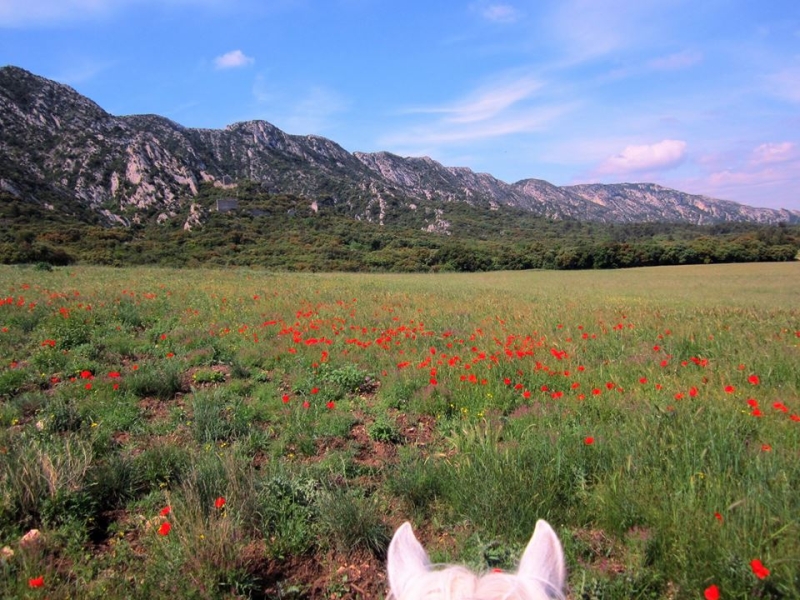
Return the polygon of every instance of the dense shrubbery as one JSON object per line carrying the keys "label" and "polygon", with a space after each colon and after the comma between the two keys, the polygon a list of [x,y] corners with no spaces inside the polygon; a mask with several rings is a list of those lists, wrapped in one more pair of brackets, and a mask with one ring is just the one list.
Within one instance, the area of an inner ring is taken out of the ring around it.
{"label": "dense shrubbery", "polygon": [[221,214],[214,206],[222,191],[206,186],[197,201],[207,211],[203,226],[184,232],[182,215],[158,225],[155,219],[130,227],[105,227],[41,209],[6,196],[0,207],[0,263],[47,263],[58,265],[80,262],[119,266],[126,265],[201,266],[245,265],[292,271],[390,271],[394,272],[519,270],[524,269],[601,269],[643,266],[794,260],[800,248],[800,227],[734,223],[706,226],[670,223],[614,224],[547,220],[516,209],[486,210],[463,204],[446,204],[444,218],[451,224],[447,234],[435,234],[422,231],[424,209],[387,212],[384,225],[357,220],[332,201],[319,202],[319,212],[312,211],[307,200],[291,196],[266,194],[254,185],[241,185],[239,209]]}

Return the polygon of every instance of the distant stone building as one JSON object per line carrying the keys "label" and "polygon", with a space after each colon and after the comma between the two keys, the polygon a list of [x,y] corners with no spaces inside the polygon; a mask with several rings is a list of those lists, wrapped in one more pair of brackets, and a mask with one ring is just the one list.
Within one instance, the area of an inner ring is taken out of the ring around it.
{"label": "distant stone building", "polygon": [[232,198],[221,198],[216,201],[216,210],[219,212],[227,212],[239,209],[238,203],[238,199]]}

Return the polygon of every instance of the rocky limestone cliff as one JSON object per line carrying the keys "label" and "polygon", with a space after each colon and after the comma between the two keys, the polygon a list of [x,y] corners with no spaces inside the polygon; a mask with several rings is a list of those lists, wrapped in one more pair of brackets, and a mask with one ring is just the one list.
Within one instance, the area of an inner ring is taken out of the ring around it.
{"label": "rocky limestone cliff", "polygon": [[671,221],[706,223],[725,221],[800,222],[799,212],[746,207],[732,202],[687,194],[652,184],[585,185],[558,187],[542,180],[528,179],[512,184],[466,168],[447,167],[427,157],[406,159],[387,152],[351,153],[326,137],[289,135],[264,120],[236,123],[219,130],[186,128],[158,115],[113,116],[73,89],[14,67],[0,68],[0,190],[15,197],[42,203],[41,191],[63,200],[64,205],[88,210],[109,224],[126,224],[151,216],[191,215],[186,228],[201,226],[200,212],[190,208],[202,182],[230,187],[243,180],[257,181],[266,192],[300,195],[308,201],[337,206],[354,218],[382,223],[404,211],[419,211],[425,229],[442,233],[448,229],[440,206],[444,203],[463,202],[489,210],[511,205],[545,217],[614,222]]}

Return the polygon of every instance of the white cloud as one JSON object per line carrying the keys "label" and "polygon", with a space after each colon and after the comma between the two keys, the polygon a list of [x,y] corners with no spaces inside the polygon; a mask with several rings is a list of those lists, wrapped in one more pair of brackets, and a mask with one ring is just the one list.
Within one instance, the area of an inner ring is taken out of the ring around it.
{"label": "white cloud", "polygon": [[612,174],[619,175],[666,170],[675,167],[685,159],[686,141],[667,139],[651,145],[642,145],[628,146],[620,153],[606,159],[595,171],[599,174],[608,175]]}
{"label": "white cloud", "polygon": [[760,165],[772,163],[779,163],[791,160],[797,157],[795,150],[796,145],[791,142],[783,142],[779,143],[765,143],[758,146],[753,150],[750,161],[751,165]]}
{"label": "white cloud", "polygon": [[226,69],[243,67],[251,64],[255,62],[254,58],[246,56],[242,51],[237,49],[226,53],[214,59],[214,64],[217,69]]}

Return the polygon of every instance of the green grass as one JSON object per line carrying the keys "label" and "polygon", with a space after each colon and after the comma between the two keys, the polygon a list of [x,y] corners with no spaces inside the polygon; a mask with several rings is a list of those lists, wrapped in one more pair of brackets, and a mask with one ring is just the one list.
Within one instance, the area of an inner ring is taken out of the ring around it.
{"label": "green grass", "polygon": [[[0,266],[0,475],[0,545],[14,552],[0,563],[0,597],[148,598],[157,595],[202,598],[384,597],[383,554],[393,527],[411,519],[435,560],[465,562],[474,568],[512,567],[539,517],[551,521],[566,548],[572,598],[698,598],[714,583],[726,598],[800,598],[800,415],[800,263],[592,271],[414,275],[277,274],[248,269],[212,271],[70,267],[47,270]],[[41,530],[41,542],[26,549],[20,540],[32,528]],[[760,580],[749,565],[760,559],[771,573]],[[43,576],[45,591],[29,588],[28,579]]]}

